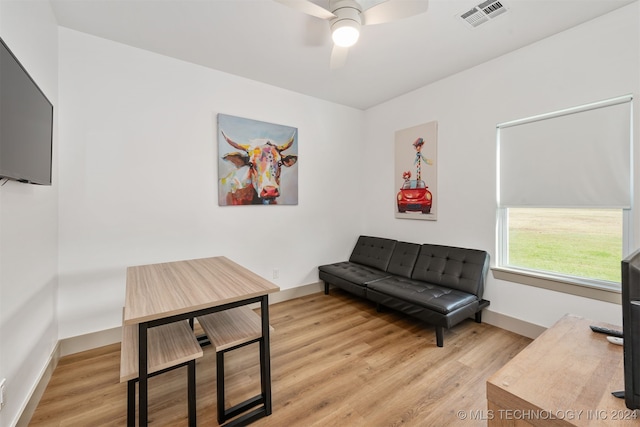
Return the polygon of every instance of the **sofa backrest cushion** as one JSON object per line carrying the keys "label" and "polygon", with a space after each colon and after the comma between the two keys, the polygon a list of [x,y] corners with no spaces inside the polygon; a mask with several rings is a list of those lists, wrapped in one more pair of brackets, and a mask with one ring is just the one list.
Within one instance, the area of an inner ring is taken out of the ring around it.
{"label": "sofa backrest cushion", "polygon": [[410,279],[414,268],[421,245],[413,243],[402,242],[398,242],[395,247],[388,266],[387,271],[392,274],[408,278]]}
{"label": "sofa backrest cushion", "polygon": [[384,271],[386,271],[394,249],[397,243],[397,240],[366,236],[360,236],[355,246],[349,259],[349,261],[375,268]]}
{"label": "sofa backrest cushion", "polygon": [[421,247],[411,279],[419,280],[473,294],[481,299],[484,289],[484,283],[489,266],[489,254],[481,250],[426,244]]}

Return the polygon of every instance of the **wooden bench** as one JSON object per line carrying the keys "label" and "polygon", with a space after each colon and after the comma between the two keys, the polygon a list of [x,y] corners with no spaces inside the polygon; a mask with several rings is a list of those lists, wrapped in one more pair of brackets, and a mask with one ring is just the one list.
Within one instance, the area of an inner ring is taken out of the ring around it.
{"label": "wooden bench", "polygon": [[[186,365],[188,369],[188,409],[190,426],[196,426],[195,359],[203,356],[203,351],[188,321],[185,320],[155,327],[148,329],[148,371],[149,377]],[[122,332],[120,382],[128,382],[127,397],[127,426],[135,426],[135,384],[138,380],[139,370],[138,351],[138,325],[123,325]]]}
{"label": "wooden bench", "polygon": [[[198,317],[198,321],[216,352],[217,403],[218,423],[222,424],[227,420],[240,414],[252,407],[263,404],[265,400],[265,379],[262,374],[264,370],[263,364],[265,363],[263,355],[260,356],[261,387],[261,394],[251,398],[228,409],[225,409],[224,364],[224,353],[239,348],[243,346],[263,340],[261,317],[247,306],[242,306]],[[251,413],[231,422],[242,425],[252,419],[255,414]],[[274,330],[270,325],[269,329]]]}

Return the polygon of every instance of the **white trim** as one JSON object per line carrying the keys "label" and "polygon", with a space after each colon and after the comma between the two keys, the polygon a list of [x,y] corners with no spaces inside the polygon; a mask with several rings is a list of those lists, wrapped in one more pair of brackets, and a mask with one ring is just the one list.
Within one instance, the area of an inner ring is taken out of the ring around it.
{"label": "white trim", "polygon": [[634,108],[633,101],[630,105],[630,112],[631,116],[630,125],[631,126],[630,133],[631,139],[629,165],[631,173],[630,180],[630,209],[623,209],[623,258],[630,254],[635,250],[634,227],[633,213],[635,208],[635,197],[634,180],[635,164],[634,160],[635,156],[634,121]]}
{"label": "white trim", "polygon": [[52,351],[51,355],[38,376],[38,380],[34,384],[31,389],[26,400],[24,402],[22,407],[18,412],[18,414],[10,426],[17,427],[27,427],[48,384],[51,378],[60,358],[60,343],[58,342]]}
{"label": "white trim", "polygon": [[532,286],[564,293],[593,299],[617,304],[621,304],[621,293],[619,288],[588,281],[582,281],[558,275],[545,274],[537,271],[495,266],[491,268],[493,274],[496,279]]}
{"label": "white trim", "polygon": [[482,322],[523,336],[533,339],[536,338],[548,328],[535,324],[487,309],[482,311]]}
{"label": "white trim", "polygon": [[120,342],[122,337],[121,326],[77,336],[63,339],[59,341],[60,349],[60,357],[61,357],[100,347]]}
{"label": "white trim", "polygon": [[586,104],[580,106],[568,108],[552,112],[515,120],[498,124],[495,126],[499,129],[525,124],[567,115],[615,105],[633,101],[633,95],[629,94],[601,101],[597,101],[592,103]]}

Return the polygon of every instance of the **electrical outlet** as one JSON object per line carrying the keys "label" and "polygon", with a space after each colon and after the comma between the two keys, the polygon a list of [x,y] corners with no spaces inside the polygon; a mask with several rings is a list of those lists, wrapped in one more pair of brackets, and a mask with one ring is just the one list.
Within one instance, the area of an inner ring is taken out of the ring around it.
{"label": "electrical outlet", "polygon": [[275,268],[274,267],[272,274],[272,278],[274,279],[278,279],[279,277],[279,269]]}
{"label": "electrical outlet", "polygon": [[5,385],[6,379],[3,378],[0,382],[0,410],[1,410],[5,403]]}

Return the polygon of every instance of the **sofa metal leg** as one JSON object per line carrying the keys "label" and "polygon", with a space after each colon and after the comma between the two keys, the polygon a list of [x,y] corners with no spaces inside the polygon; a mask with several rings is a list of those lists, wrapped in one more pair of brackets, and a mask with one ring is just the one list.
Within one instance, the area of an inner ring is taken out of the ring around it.
{"label": "sofa metal leg", "polygon": [[482,299],[481,299],[479,303],[478,310],[475,315],[475,320],[477,323],[481,323],[482,317],[482,310],[490,305],[490,302],[486,300]]}
{"label": "sofa metal leg", "polygon": [[377,303],[376,306],[376,312],[380,313],[381,312],[383,311],[383,306],[379,303]]}
{"label": "sofa metal leg", "polygon": [[440,326],[436,326],[436,334],[437,346],[439,347],[443,347],[443,343],[444,327]]}
{"label": "sofa metal leg", "polygon": [[325,295],[329,295],[329,284],[328,282],[324,282],[324,293]]}

